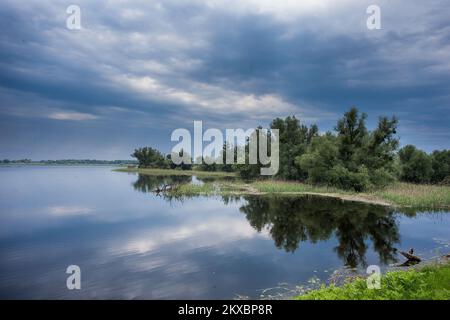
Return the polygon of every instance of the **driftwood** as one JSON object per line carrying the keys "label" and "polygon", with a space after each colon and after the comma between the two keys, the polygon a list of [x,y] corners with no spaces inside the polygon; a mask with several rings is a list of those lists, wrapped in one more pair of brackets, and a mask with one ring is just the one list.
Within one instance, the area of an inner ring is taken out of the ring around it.
{"label": "driftwood", "polygon": [[154,192],[158,194],[162,192],[165,192],[170,191],[174,188],[172,186],[164,184],[162,187],[158,186],[153,192]]}
{"label": "driftwood", "polygon": [[417,256],[411,253],[407,252],[400,251],[400,255],[401,254],[406,258],[408,259],[408,262],[421,262],[421,259]]}

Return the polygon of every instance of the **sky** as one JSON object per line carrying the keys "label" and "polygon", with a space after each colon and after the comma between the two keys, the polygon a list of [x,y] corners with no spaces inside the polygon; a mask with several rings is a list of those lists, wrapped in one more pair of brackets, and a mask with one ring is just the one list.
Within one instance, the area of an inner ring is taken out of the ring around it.
{"label": "sky", "polygon": [[[253,128],[259,124],[267,128],[273,118],[294,115],[307,125],[317,123],[322,133],[333,129],[337,121],[352,105],[368,114],[368,127],[373,129],[380,115],[396,115],[399,119],[398,134],[402,145],[413,144],[427,151],[450,148],[450,25],[448,0],[379,0],[301,0],[267,0],[115,1],[111,0],[19,1],[1,0],[0,8],[0,158],[61,159],[71,158],[128,159],[135,147],[154,146],[167,154],[176,143],[170,140],[171,132],[178,128],[193,129],[193,120],[202,120],[204,128]],[[368,30],[366,22],[370,15],[365,10],[373,3],[381,8],[381,29]],[[70,15],[65,11],[70,4],[80,6],[81,30],[67,29],[66,21]]]}

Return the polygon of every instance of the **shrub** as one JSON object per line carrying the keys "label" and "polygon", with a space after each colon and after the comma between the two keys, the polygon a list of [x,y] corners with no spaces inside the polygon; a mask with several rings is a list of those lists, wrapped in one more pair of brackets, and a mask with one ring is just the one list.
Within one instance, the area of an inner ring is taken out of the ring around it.
{"label": "shrub", "polygon": [[394,182],[396,179],[394,175],[385,169],[384,168],[380,168],[370,173],[370,183],[374,186],[380,188],[386,187],[387,186]]}
{"label": "shrub", "polygon": [[450,186],[450,176],[448,176],[444,178],[440,183],[440,185],[449,186]]}
{"label": "shrub", "polygon": [[347,169],[341,165],[337,165],[332,168],[329,173],[330,178],[329,185],[335,186],[342,189],[347,190],[353,190],[359,192],[367,190],[370,186],[370,181],[368,171],[365,166],[360,166],[357,172],[352,172]]}

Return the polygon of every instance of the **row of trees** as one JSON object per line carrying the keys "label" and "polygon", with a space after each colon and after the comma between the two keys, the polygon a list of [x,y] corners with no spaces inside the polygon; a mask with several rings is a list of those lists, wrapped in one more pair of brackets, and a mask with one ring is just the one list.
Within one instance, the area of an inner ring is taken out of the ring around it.
{"label": "row of trees", "polygon": [[365,122],[366,114],[360,114],[356,108],[345,113],[343,118],[339,120],[335,128],[336,134],[329,132],[312,138],[304,153],[295,157],[295,163],[301,171],[306,172],[307,180],[312,183],[330,185],[345,189],[353,189],[357,191],[362,191],[374,186],[383,186],[392,182],[395,178],[395,168],[394,164],[395,152],[399,142],[395,135],[398,121],[395,117],[390,118],[384,117],[380,118],[376,129],[372,131],[367,130]]}
{"label": "row of trees", "polygon": [[85,159],[70,159],[48,160],[44,160],[34,161],[30,159],[22,159],[16,160],[4,159],[0,161],[0,163],[5,164],[32,164],[55,165],[120,165],[133,164],[137,164],[137,161],[133,160],[107,160]]}
{"label": "row of trees", "polygon": [[[270,123],[270,129],[279,129],[279,170],[275,178],[286,180],[304,181],[315,184],[327,185],[349,190],[361,191],[373,188],[386,186],[397,179],[410,182],[423,183],[448,183],[450,179],[450,150],[436,151],[430,155],[409,145],[397,152],[399,144],[397,133],[398,120],[394,117],[380,117],[376,128],[371,131],[367,129],[366,124],[367,114],[359,112],[357,108],[351,108],[337,123],[333,130],[320,135],[318,125],[305,126],[294,116],[290,116],[284,119],[276,118]],[[260,172],[261,164],[248,164],[249,140],[245,146],[232,146],[224,144],[221,154],[223,164],[214,163],[210,165],[204,162],[195,168],[206,171],[236,171],[243,178],[247,179],[262,178]],[[170,160],[170,156],[165,156],[155,149],[149,148],[136,149],[132,156],[137,158],[141,167],[175,168],[179,167],[184,170],[193,168],[190,164],[174,165]],[[246,164],[226,164],[225,157],[227,152],[233,152],[235,160],[238,148],[243,148],[246,159]],[[262,127],[258,127],[255,132],[259,131]]]}
{"label": "row of trees", "polygon": [[[131,156],[137,159],[139,168],[150,168],[173,169],[192,170],[192,164],[188,163],[182,163],[178,165],[171,161],[171,155],[164,156],[161,152],[156,149],[149,147],[145,147],[136,149]],[[185,151],[181,150],[179,155],[182,157],[184,152]]]}
{"label": "row of trees", "polygon": [[1,163],[6,164],[16,164],[14,163],[23,164],[27,164],[32,163],[32,160],[30,159],[24,159],[12,160],[8,159],[5,159],[1,160]]}
{"label": "row of trees", "polygon": [[435,151],[430,154],[428,154],[412,145],[407,145],[399,151],[400,173],[400,178],[405,181],[416,183],[440,183],[450,185],[450,150]]}
{"label": "row of trees", "polygon": [[[305,126],[294,116],[283,119],[278,118],[272,121],[270,128],[279,130],[279,161],[279,170],[276,176],[278,179],[304,181],[316,184],[335,186],[344,189],[351,189],[360,191],[389,184],[396,178],[396,168],[395,164],[396,152],[399,143],[396,132],[398,122],[396,118],[381,117],[375,130],[369,131],[366,126],[367,115],[359,112],[356,108],[352,108],[338,121],[334,132],[330,131],[320,135],[317,125]],[[259,170],[252,170],[248,168],[252,166],[247,164],[236,167],[240,175],[246,178],[256,178],[259,174]]]}

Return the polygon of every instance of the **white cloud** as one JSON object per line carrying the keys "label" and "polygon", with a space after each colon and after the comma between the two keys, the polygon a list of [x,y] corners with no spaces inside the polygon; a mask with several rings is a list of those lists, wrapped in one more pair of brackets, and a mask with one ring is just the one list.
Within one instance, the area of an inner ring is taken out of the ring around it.
{"label": "white cloud", "polygon": [[289,19],[301,15],[314,13],[318,11],[324,10],[334,5],[334,7],[341,5],[350,0],[345,0],[337,2],[333,0],[320,0],[322,1],[313,0],[244,0],[246,1],[238,0],[225,1],[221,0],[209,0],[205,2],[212,8],[239,12],[245,14],[251,13],[269,14],[281,19]]}
{"label": "white cloud", "polygon": [[156,79],[149,76],[139,77],[128,75],[118,75],[111,78],[116,85],[121,87],[126,86],[139,93],[150,100],[157,100],[187,106],[198,112],[201,111],[226,114],[243,112],[250,116],[266,115],[293,112],[298,111],[299,107],[284,100],[279,96],[275,94],[264,94],[262,95],[250,94],[227,89],[217,86],[190,81],[186,81],[183,87],[176,87],[165,85]]}
{"label": "white cloud", "polygon": [[90,208],[85,207],[73,206],[51,206],[46,209],[46,213],[47,212],[52,216],[58,217],[77,216],[82,216],[87,215],[93,212],[94,210]]}
{"label": "white cloud", "polygon": [[48,119],[59,120],[78,121],[93,120],[97,119],[98,117],[94,115],[86,113],[74,112],[66,111],[62,111],[60,112],[55,112],[51,113],[46,117],[50,118]]}
{"label": "white cloud", "polygon": [[198,222],[185,224],[160,230],[151,230],[135,236],[120,245],[113,252],[121,255],[123,254],[144,253],[160,249],[161,246],[176,242],[180,242],[187,246],[200,247],[206,247],[223,246],[224,243],[241,239],[247,239],[257,237],[269,238],[266,231],[259,233],[247,223],[242,223],[242,219],[225,217],[223,218],[215,218],[199,223]]}
{"label": "white cloud", "polygon": [[[19,103],[11,104],[3,98],[0,113],[21,117],[37,117],[63,121],[89,121],[108,118],[113,126],[126,123],[130,126],[147,126],[152,120],[173,127],[190,117],[203,116],[211,121],[247,127],[265,123],[275,116],[300,115],[302,120],[323,120],[326,113],[329,118],[336,117],[325,110],[345,108],[348,101],[328,99],[329,94],[348,98],[349,104],[357,101],[359,108],[371,103],[361,98],[366,90],[389,91],[400,87],[414,94],[418,85],[429,86],[447,82],[450,66],[446,4],[442,0],[398,2],[379,0],[382,17],[382,30],[371,31],[366,28],[366,9],[372,0],[220,0],[112,1],[78,1],[82,11],[82,30],[73,33],[65,28],[66,8],[51,0],[27,3],[5,0],[0,14],[11,27],[0,36],[0,47],[9,57],[0,66],[4,74],[39,84],[34,90],[41,93],[40,100],[23,98],[31,86],[23,87],[14,97]],[[119,116],[107,112],[106,106],[117,103],[119,107],[135,112]],[[74,95],[55,90],[60,85],[65,88],[80,88]],[[89,94],[93,91],[93,104],[85,104],[83,94]],[[153,102],[169,103],[171,110],[160,112],[164,106]],[[323,85],[323,97],[315,93]],[[105,95],[96,94],[104,88]],[[448,105],[447,97],[441,104]],[[388,106],[389,102],[379,105]]]}

